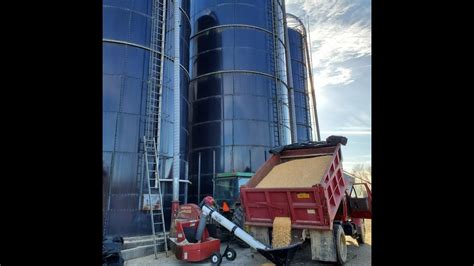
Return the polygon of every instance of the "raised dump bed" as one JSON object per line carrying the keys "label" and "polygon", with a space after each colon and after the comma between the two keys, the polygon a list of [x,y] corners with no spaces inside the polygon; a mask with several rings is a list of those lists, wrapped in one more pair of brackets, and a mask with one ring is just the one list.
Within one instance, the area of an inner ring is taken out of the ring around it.
{"label": "raised dump bed", "polygon": [[[275,217],[290,217],[292,228],[307,229],[332,230],[334,217],[343,198],[347,185],[343,175],[340,141],[332,142],[327,141],[307,144],[303,145],[299,144],[286,146],[274,151],[272,156],[240,190],[242,203],[245,211],[245,224],[249,226],[266,227],[271,227]],[[348,140],[344,138],[343,144]]]}

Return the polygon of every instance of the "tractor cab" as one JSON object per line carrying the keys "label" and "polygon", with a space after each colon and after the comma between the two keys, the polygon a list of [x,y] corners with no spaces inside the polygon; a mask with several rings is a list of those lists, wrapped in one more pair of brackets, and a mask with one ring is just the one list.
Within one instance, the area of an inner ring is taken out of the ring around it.
{"label": "tractor cab", "polygon": [[[214,199],[217,204],[219,213],[227,219],[231,221],[238,226],[245,229],[245,219],[242,206],[240,204],[240,187],[246,184],[255,173],[249,172],[231,172],[229,173],[221,173],[217,174],[214,183],[215,186]],[[227,241],[231,239],[231,234],[226,230],[221,229],[218,224],[217,229],[220,240]],[[248,246],[237,238],[237,243],[242,247],[248,247]]]}
{"label": "tractor cab", "polygon": [[220,173],[216,175],[215,186],[215,193],[214,198],[216,202],[219,207],[219,212],[224,214],[227,213],[232,214],[236,206],[240,205],[240,186],[246,184],[250,178],[254,175],[254,173],[248,172],[233,172],[229,173]]}

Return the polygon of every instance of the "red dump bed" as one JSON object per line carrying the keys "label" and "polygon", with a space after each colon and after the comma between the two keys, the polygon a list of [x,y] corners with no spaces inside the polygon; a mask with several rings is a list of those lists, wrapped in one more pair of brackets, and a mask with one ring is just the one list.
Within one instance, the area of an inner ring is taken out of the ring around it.
{"label": "red dump bed", "polygon": [[[245,207],[245,224],[252,226],[262,226],[271,227],[275,217],[291,217],[292,228],[332,230],[332,223],[338,208],[344,196],[347,184],[343,176],[340,147],[341,144],[331,146],[325,145],[312,147],[284,150],[278,154],[273,154],[248,182],[246,185],[240,188],[242,205]],[[273,167],[281,163],[294,160],[322,155],[332,155],[332,159],[319,183],[311,187],[299,188],[256,188],[257,184],[271,171]]]}

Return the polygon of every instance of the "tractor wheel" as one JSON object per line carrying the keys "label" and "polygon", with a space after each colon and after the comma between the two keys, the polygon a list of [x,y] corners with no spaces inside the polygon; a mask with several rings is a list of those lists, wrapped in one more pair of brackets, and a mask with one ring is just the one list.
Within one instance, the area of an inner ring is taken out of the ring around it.
{"label": "tractor wheel", "polygon": [[[245,220],[245,218],[242,206],[238,205],[234,210],[233,216],[232,218],[232,222],[242,229],[244,228]],[[240,239],[237,238],[236,241],[239,246],[243,248],[248,248],[251,247]]]}
{"label": "tractor wheel", "polygon": [[346,240],[343,228],[339,225],[335,225],[333,231],[334,229],[334,237],[336,245],[337,263],[337,265],[344,265],[347,261],[347,249]]}
{"label": "tractor wheel", "polygon": [[211,257],[211,265],[220,265],[220,264],[222,261],[222,257],[219,252],[214,252]]}
{"label": "tractor wheel", "polygon": [[365,243],[365,224],[363,219],[362,222],[360,226],[358,225],[356,225],[356,228],[358,235],[356,239],[359,244],[360,245]]}
{"label": "tractor wheel", "polygon": [[225,256],[227,260],[231,261],[235,260],[236,256],[237,255],[235,250],[231,248],[227,248],[225,252]]}
{"label": "tractor wheel", "polygon": [[233,216],[232,218],[232,222],[236,224],[238,226],[242,228],[244,224],[244,217],[243,210],[241,206],[237,206],[234,210]]}

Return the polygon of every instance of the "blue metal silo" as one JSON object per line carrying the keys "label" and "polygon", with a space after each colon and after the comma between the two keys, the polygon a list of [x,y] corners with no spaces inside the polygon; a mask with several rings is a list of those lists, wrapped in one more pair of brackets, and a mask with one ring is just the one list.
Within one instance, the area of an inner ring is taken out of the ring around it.
{"label": "blue metal silo", "polygon": [[[104,234],[119,234],[125,236],[147,235],[151,234],[150,214],[142,209],[143,195],[147,194],[143,155],[143,140],[149,112],[149,92],[152,76],[151,63],[163,65],[162,82],[162,92],[159,99],[161,114],[156,114],[160,120],[159,130],[160,134],[159,150],[160,159],[159,172],[162,179],[172,178],[172,166],[173,140],[174,107],[173,100],[174,85],[173,76],[173,39],[173,1],[167,0],[168,11],[165,17],[155,15],[155,19],[162,21],[166,27],[165,48],[151,47],[153,8],[163,4],[163,0],[127,0],[121,1],[103,0],[103,138],[104,200],[103,208],[104,218]],[[189,0],[181,0],[182,25],[181,30],[181,63],[180,80],[182,95],[181,104],[182,114],[180,121],[183,142],[179,143],[181,156],[180,165],[182,169],[180,178],[184,179],[187,165],[187,116],[188,111],[187,88],[189,79],[188,68],[188,41],[190,33],[189,12]],[[169,226],[169,210],[171,190],[171,182],[163,184],[165,204],[166,222]],[[184,186],[180,191],[184,201],[185,191]],[[153,134],[157,134],[158,124],[154,126]],[[163,50],[165,60],[160,60]]]}
{"label": "blue metal silo", "polygon": [[236,172],[254,172],[266,159],[268,150],[275,146],[289,144],[291,140],[285,50],[284,22],[285,17],[281,1],[264,0],[258,1],[191,1],[191,17],[192,31],[190,41],[190,57],[191,79],[189,88],[190,112],[190,178],[193,184],[189,190],[190,201],[197,202],[205,195],[214,194],[213,179],[217,174]]}

